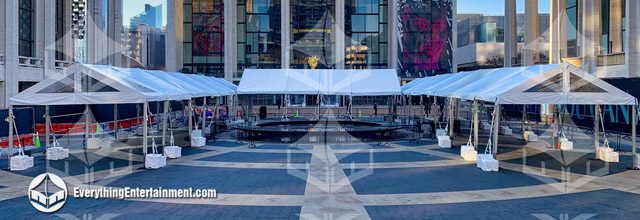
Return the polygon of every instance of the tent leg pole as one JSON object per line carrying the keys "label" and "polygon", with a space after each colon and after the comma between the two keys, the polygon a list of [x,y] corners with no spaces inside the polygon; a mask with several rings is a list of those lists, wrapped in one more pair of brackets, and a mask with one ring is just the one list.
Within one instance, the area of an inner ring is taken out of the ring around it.
{"label": "tent leg pole", "polygon": [[[159,115],[160,115],[160,101],[159,101],[157,102],[156,103],[156,113],[154,114]],[[157,125],[158,132],[160,129],[160,118],[158,118],[156,119]]]}
{"label": "tent leg pole", "polygon": [[206,114],[207,102],[207,97],[205,96],[203,100],[203,106],[204,106],[202,110],[202,127],[201,129],[203,132],[204,135],[204,132],[206,124],[206,116],[205,118]]}
{"label": "tent leg pole", "polygon": [[113,115],[114,119],[114,136],[116,140],[118,139],[117,135],[118,131],[118,116],[117,118],[118,109],[117,104],[114,104],[114,117]]}
{"label": "tent leg pole", "polygon": [[634,105],[632,107],[632,144],[633,164],[633,168],[635,169],[639,168],[639,164],[637,163],[638,161],[636,147],[636,136],[637,130],[636,132],[637,122],[637,107],[638,106]]}
{"label": "tent leg pole", "polygon": [[552,148],[557,148],[558,140],[558,124],[559,118],[558,109],[558,105],[554,105],[553,110],[553,123]]}
{"label": "tent leg pole", "polygon": [[192,99],[189,99],[188,102],[188,125],[189,137],[191,136],[193,128],[192,126],[193,124],[193,116],[192,103]]}
{"label": "tent leg pole", "polygon": [[595,118],[594,123],[595,121],[594,132],[594,142],[596,153],[596,158],[600,158],[598,154],[598,150],[600,143],[599,137],[600,121],[600,105],[596,105],[595,108],[595,112],[594,114]]}
{"label": "tent leg pole", "polygon": [[525,129],[527,117],[526,110],[527,105],[523,105],[522,116],[522,129],[521,134],[522,132],[522,138],[524,141],[525,137],[525,135],[526,127]]}
{"label": "tent leg pole", "polygon": [[89,106],[87,103],[85,106],[85,148],[86,148],[88,144],[89,132]]}
{"label": "tent leg pole", "polygon": [[[162,122],[163,120],[162,133],[162,147],[164,147],[166,142],[166,136],[168,117],[169,101],[164,101],[164,110],[163,117]],[[164,150],[163,153],[164,155]]]}
{"label": "tent leg pole", "polygon": [[9,137],[8,156],[7,154],[8,160],[8,164],[10,168],[11,162],[11,158],[13,154],[14,143],[14,139],[13,128],[14,127],[13,122],[14,124],[13,115],[13,106],[11,105],[9,105],[8,114],[9,126],[8,124],[9,135],[8,139]]}
{"label": "tent leg pole", "polygon": [[145,102],[143,106],[143,155],[146,156],[147,154],[148,148],[147,150],[148,142],[148,129],[147,125],[148,121],[148,107],[149,103],[147,102]]}
{"label": "tent leg pole", "polygon": [[455,101],[453,97],[450,98],[449,107],[449,136],[453,138],[454,134],[454,125],[455,115],[454,117],[455,109]]}
{"label": "tent leg pole", "polygon": [[478,148],[478,144],[479,122],[478,104],[478,100],[474,100],[474,113],[473,118],[474,128],[474,147]]}
{"label": "tent leg pole", "polygon": [[45,132],[45,136],[46,134],[45,141],[45,153],[48,153],[48,151],[50,140],[50,126],[51,126],[50,122],[49,109],[49,105],[45,105],[45,127],[46,125]]}
{"label": "tent leg pole", "polygon": [[496,104],[495,107],[495,117],[494,134],[493,138],[494,138],[493,142],[493,146],[492,153],[497,156],[497,153],[499,141],[499,132],[501,117],[501,106],[498,104]]}

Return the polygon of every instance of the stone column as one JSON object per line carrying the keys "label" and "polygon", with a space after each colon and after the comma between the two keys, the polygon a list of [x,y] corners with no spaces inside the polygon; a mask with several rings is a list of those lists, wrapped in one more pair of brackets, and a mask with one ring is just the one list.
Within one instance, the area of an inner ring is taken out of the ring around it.
{"label": "stone column", "polygon": [[224,48],[224,78],[228,81],[232,81],[233,75],[235,71],[237,71],[237,0],[228,0],[224,2],[224,37],[225,41]]}
{"label": "stone column", "polygon": [[398,55],[399,51],[398,50],[399,45],[398,32],[399,34],[398,25],[398,9],[399,5],[398,1],[394,0],[388,2],[388,22],[389,32],[388,30],[389,35],[388,40],[389,38],[388,55],[388,68],[393,69],[398,69]]}
{"label": "stone column", "polygon": [[87,32],[86,36],[87,46],[87,62],[91,64],[105,64],[106,58],[104,48],[105,48],[103,40],[106,38],[106,33],[104,30],[104,16],[102,13],[102,4],[101,0],[87,0],[86,4],[87,10],[87,17],[86,22]]}
{"label": "stone column", "polygon": [[457,7],[457,0],[453,0],[452,3],[452,34],[451,38],[452,42],[452,58],[451,62],[453,63],[453,67],[452,72],[454,73],[458,72],[458,68],[456,56],[458,47],[458,37]]}
{"label": "stone column", "polygon": [[[43,7],[44,11],[41,13],[44,14],[44,31],[43,35],[44,39],[44,48],[43,64],[44,72],[43,79],[54,74],[55,73],[56,35],[55,37],[56,27],[56,6],[55,1],[42,1],[38,4],[44,4]],[[40,12],[36,12],[36,13],[40,14]]]}
{"label": "stone column", "polygon": [[165,51],[166,67],[167,71],[173,72],[177,72],[183,68],[183,38],[184,34],[183,25],[184,18],[183,15],[184,11],[183,0],[167,0],[167,21],[165,44],[166,49]]}
{"label": "stone column", "polygon": [[291,11],[290,0],[281,0],[281,58],[281,69],[290,69],[291,55],[290,49],[291,37],[291,29],[290,25],[291,21],[291,17],[290,15]]}
{"label": "stone column", "polygon": [[534,65],[539,59],[539,35],[540,37],[539,28],[538,3],[538,0],[525,0],[525,15],[526,19],[525,38],[524,61],[526,66]]}
{"label": "stone column", "polygon": [[8,107],[8,97],[14,96],[18,91],[18,78],[17,78],[19,59],[18,61],[19,47],[19,37],[18,33],[19,25],[19,0],[3,0],[0,4],[3,4],[5,9],[5,13],[1,15],[4,19],[5,31],[4,40],[3,44],[5,49],[3,53],[4,55],[4,68],[5,66],[4,75],[4,97],[3,108]]}
{"label": "stone column", "polygon": [[122,33],[123,29],[122,20],[122,0],[108,0],[108,15],[105,17],[108,21],[108,27],[107,32],[108,38],[107,43],[108,49],[107,47],[108,64],[115,66],[122,66]]}
{"label": "stone column", "polygon": [[611,50],[610,48],[611,53],[618,53],[623,52],[623,42],[622,30],[623,26],[622,19],[623,9],[622,0],[610,0],[610,17],[609,15],[610,23],[610,32]]}
{"label": "stone column", "polygon": [[514,65],[513,61],[517,56],[517,17],[516,0],[505,0],[505,26],[504,31],[505,35],[504,40],[504,67],[510,67]]}
{"label": "stone column", "polygon": [[629,74],[629,77],[640,77],[640,1],[627,0],[626,13],[626,29],[625,36],[627,40],[625,44],[626,60],[627,65]]}
{"label": "stone column", "polygon": [[335,20],[336,24],[333,33],[335,35],[334,39],[336,39],[334,53],[334,60],[336,69],[344,69],[345,67],[345,19],[346,14],[345,9],[345,0],[335,0],[335,6],[336,4],[335,11]]}
{"label": "stone column", "polygon": [[550,44],[549,60],[550,64],[558,63],[562,63],[562,58],[566,57],[567,49],[567,38],[566,33],[567,27],[566,4],[566,0],[551,0],[550,7],[551,14],[550,15],[551,19],[550,35],[549,33],[551,46]]}
{"label": "stone column", "polygon": [[72,4],[73,0],[64,0],[64,22],[63,20],[64,26],[64,34],[62,39],[63,43],[63,48],[64,60],[71,62],[74,60],[73,34],[73,30],[72,23],[73,25],[72,16]]}
{"label": "stone column", "polygon": [[583,32],[582,35],[583,38],[582,43],[582,55],[583,57],[582,62],[583,70],[589,73],[593,74],[596,72],[597,62],[597,53],[598,55],[601,47],[601,0],[584,0],[583,8],[582,25]]}

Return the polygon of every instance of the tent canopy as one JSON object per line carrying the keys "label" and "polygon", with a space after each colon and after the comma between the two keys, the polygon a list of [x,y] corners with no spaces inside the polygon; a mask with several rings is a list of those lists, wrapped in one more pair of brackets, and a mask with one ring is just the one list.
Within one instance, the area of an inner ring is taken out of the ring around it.
{"label": "tent canopy", "polygon": [[425,78],[403,91],[405,95],[429,95],[443,97],[451,97],[470,100],[477,100],[502,104],[579,104],[590,105],[594,104],[623,105],[632,105],[636,104],[635,98],[600,79],[568,63],[562,64],[540,65],[524,67],[491,69],[443,75]]}
{"label": "tent canopy", "polygon": [[23,91],[10,99],[10,105],[69,105],[92,104],[114,104],[137,103],[171,100],[185,100],[196,97],[228,95],[233,92],[232,86],[217,83],[210,77],[201,76],[190,74],[170,73],[159,71],[121,68],[99,65],[81,64],[77,63]]}
{"label": "tent canopy", "polygon": [[392,70],[332,70],[324,69],[320,70],[302,69],[247,69],[243,74],[240,84],[237,90],[237,94],[283,94],[314,95],[318,94],[327,95],[379,96],[401,94],[400,87],[396,71]]}

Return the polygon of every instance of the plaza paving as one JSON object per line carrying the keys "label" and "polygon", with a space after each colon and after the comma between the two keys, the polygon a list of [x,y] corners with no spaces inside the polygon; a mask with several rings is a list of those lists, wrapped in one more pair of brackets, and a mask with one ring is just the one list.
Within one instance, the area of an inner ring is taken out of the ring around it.
{"label": "plaza paving", "polygon": [[[74,149],[68,160],[48,162],[37,152],[35,167],[25,171],[13,172],[0,170],[0,219],[62,218],[67,219],[322,219],[561,219],[561,217],[589,219],[637,219],[640,214],[640,172],[626,169],[631,163],[631,154],[622,154],[620,163],[606,163],[588,159],[593,157],[588,137],[577,138],[577,150],[564,152],[549,148],[544,141],[526,144],[515,136],[502,137],[498,156],[500,172],[483,172],[472,162],[463,161],[459,156],[459,148],[441,150],[435,142],[424,139],[420,145],[405,140],[391,142],[390,146],[379,146],[369,143],[302,143],[294,145],[257,142],[256,148],[248,148],[248,142],[237,144],[225,133],[221,139],[209,142],[205,148],[183,148],[183,158],[167,160],[167,167],[156,170],[142,170],[142,148],[124,146],[92,151]],[[63,177],[69,188],[106,186],[115,188],[140,187],[184,188],[188,187],[217,189],[218,199],[146,199],[128,200],[106,199],[78,199],[71,196],[63,208],[51,215],[41,213],[32,207],[26,196],[27,188],[32,178],[44,172],[51,172]],[[457,137],[453,145],[465,144],[466,137]],[[485,133],[480,142],[485,142],[487,138]]]}

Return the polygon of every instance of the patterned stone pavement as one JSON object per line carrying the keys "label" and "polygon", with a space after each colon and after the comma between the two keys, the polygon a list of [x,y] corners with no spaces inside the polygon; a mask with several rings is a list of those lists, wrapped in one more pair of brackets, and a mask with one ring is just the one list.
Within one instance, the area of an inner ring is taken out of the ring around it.
{"label": "patterned stone pavement", "polygon": [[[183,148],[183,158],[167,160],[167,167],[156,170],[142,170],[141,148],[124,146],[91,151],[79,149],[73,150],[70,159],[46,162],[40,154],[36,154],[35,168],[18,172],[0,171],[0,219],[131,219],[338,219],[638,219],[640,212],[640,172],[626,169],[631,163],[631,154],[622,154],[620,163],[606,163],[588,159],[594,156],[587,146],[568,152],[551,149],[544,141],[526,144],[515,137],[502,137],[498,159],[500,163],[500,172],[483,172],[476,167],[474,162],[463,161],[459,156],[459,149],[439,149],[435,142],[424,141],[420,145],[398,140],[386,148],[369,143],[344,143],[339,146],[332,143],[302,143],[297,146],[284,144],[261,143],[255,148],[249,148],[247,143],[237,144],[227,134],[203,148]],[[218,199],[140,199],[134,200],[69,198],[64,207],[54,214],[43,214],[33,208],[26,197],[27,188],[33,177],[45,172],[55,173],[64,178],[69,188],[106,186],[116,188],[132,187],[193,188],[217,189]],[[454,140],[455,146],[465,142],[467,138],[459,137]],[[588,139],[577,143],[587,145]]]}

